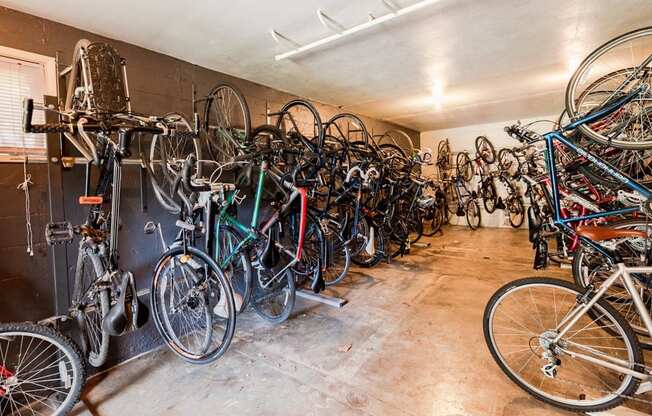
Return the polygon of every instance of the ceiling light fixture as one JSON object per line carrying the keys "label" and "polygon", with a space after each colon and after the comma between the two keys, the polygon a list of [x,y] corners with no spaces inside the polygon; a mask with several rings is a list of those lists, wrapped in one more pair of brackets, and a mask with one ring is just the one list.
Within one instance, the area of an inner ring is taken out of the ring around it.
{"label": "ceiling light fixture", "polygon": [[441,110],[444,100],[444,93],[443,84],[441,81],[437,81],[433,84],[432,93],[432,100],[434,105],[437,110]]}
{"label": "ceiling light fixture", "polygon": [[[361,24],[346,29],[342,27],[331,18],[327,16],[320,9],[316,12],[322,24],[327,25],[325,21],[328,21],[330,28],[335,25],[338,29],[342,29],[331,35],[305,45],[301,45],[290,51],[275,56],[276,61],[287,59],[324,45],[370,28],[416,11],[438,2],[440,0],[422,0],[412,5],[400,8],[390,0],[381,0],[384,6],[393,11],[385,15],[373,19]],[[272,29],[271,32],[275,34],[274,38],[277,42],[280,34]]]}

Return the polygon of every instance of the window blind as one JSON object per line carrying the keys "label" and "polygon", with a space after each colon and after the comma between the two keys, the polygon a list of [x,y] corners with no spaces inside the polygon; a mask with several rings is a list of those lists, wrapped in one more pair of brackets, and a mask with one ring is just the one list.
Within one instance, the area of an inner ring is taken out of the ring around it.
{"label": "window blind", "polygon": [[[32,98],[41,103],[46,92],[46,78],[44,65],[0,56],[0,153],[9,154],[44,154],[45,146],[45,134],[25,134],[22,129],[23,109],[23,99]],[[40,111],[35,111],[33,119],[34,124],[44,122],[44,114]]]}

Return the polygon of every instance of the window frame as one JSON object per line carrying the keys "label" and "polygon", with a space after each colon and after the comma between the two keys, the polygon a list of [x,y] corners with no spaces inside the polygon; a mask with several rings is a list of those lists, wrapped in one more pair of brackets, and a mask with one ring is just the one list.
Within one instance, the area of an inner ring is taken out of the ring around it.
{"label": "window frame", "polygon": [[[45,73],[45,95],[53,96],[57,96],[57,67],[56,58],[19,49],[12,48],[0,45],[0,56],[13,60],[22,61],[43,66]],[[0,153],[18,154],[26,152],[28,156],[46,156],[47,148],[32,148],[26,149],[22,147],[8,147],[0,145]],[[42,101],[42,97],[33,97],[38,101]],[[14,157],[9,156],[11,160]]]}

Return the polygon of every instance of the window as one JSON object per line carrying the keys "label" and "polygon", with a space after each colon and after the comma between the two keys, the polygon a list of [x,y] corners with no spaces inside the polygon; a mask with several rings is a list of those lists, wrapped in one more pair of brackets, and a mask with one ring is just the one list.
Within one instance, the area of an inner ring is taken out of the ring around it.
{"label": "window", "polygon": [[[33,98],[37,102],[43,102],[43,95],[53,95],[54,89],[54,60],[47,57],[7,48],[0,48],[0,154],[31,154],[45,154],[45,134],[25,134],[22,129],[23,103],[24,98]],[[34,123],[44,123],[44,112],[34,111]]]}

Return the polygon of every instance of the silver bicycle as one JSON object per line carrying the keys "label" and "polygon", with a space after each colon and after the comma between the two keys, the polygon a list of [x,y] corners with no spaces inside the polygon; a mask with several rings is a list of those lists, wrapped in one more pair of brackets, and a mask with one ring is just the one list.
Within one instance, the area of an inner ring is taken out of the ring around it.
{"label": "silver bicycle", "polygon": [[[621,261],[616,262],[610,275],[596,287],[581,288],[566,281],[548,278],[525,278],[508,283],[496,292],[487,305],[484,317],[484,334],[491,353],[502,370],[518,385],[532,395],[548,403],[572,411],[603,411],[619,405],[626,399],[645,401],[634,396],[643,382],[649,386],[652,381],[652,368],[645,365],[640,343],[630,324],[615,308],[609,298],[614,288],[626,291],[648,333],[652,333],[651,298],[647,289],[652,275],[652,266],[629,266]],[[577,234],[602,244],[607,251],[614,242],[627,238],[647,238],[647,232],[639,230],[598,227],[580,227]]]}

